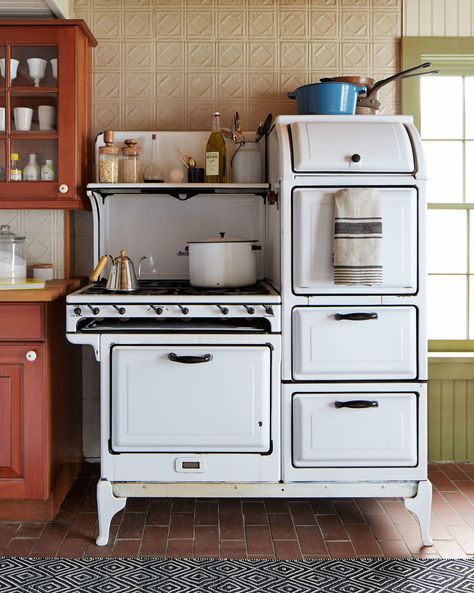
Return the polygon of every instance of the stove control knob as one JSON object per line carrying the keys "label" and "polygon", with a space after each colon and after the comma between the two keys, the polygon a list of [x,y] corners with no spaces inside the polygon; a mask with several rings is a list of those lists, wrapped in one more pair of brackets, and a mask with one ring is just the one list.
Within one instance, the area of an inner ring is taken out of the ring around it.
{"label": "stove control knob", "polygon": [[155,311],[156,315],[162,315],[163,313],[163,308],[156,305],[151,304],[150,307]]}
{"label": "stove control knob", "polygon": [[263,305],[264,308],[266,313],[269,315],[273,316],[274,314],[274,312],[272,306],[267,305]]}
{"label": "stove control knob", "polygon": [[118,306],[114,304],[113,307],[117,310],[120,315],[124,315],[126,311],[126,309],[124,307]]}
{"label": "stove control knob", "polygon": [[93,314],[94,315],[98,315],[100,311],[101,310],[97,307],[94,307],[90,305],[87,305],[87,306],[91,311]]}
{"label": "stove control knob", "polygon": [[354,153],[353,155],[352,153],[351,159],[353,163],[359,163],[361,160],[361,155],[356,153]]}
{"label": "stove control knob", "polygon": [[221,305],[217,305],[217,307],[221,312],[224,315],[228,315],[229,311],[230,310],[226,307]]}
{"label": "stove control knob", "polygon": [[80,316],[82,312],[81,308],[79,307],[75,307],[73,310],[74,314],[78,316]]}
{"label": "stove control knob", "polygon": [[243,305],[243,306],[247,311],[249,315],[253,315],[255,312],[255,308],[247,305]]}
{"label": "stove control knob", "polygon": [[187,307],[185,307],[179,304],[176,305],[180,308],[180,309],[183,315],[187,315],[189,312],[189,308]]}

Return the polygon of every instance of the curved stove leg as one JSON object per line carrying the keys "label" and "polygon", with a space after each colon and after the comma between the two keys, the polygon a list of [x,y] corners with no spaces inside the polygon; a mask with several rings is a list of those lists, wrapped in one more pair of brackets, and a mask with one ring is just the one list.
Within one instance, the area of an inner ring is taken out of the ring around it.
{"label": "curved stove leg", "polygon": [[114,496],[112,489],[111,481],[100,479],[97,485],[97,501],[98,511],[99,533],[96,543],[99,546],[105,546],[108,542],[111,519],[115,514],[125,507],[127,498],[121,498]]}
{"label": "curved stove leg", "polygon": [[433,542],[430,536],[430,526],[432,497],[432,486],[429,480],[418,482],[418,490],[416,496],[411,498],[405,498],[404,501],[406,508],[416,516],[418,520],[420,528],[422,542],[424,546],[432,546]]}

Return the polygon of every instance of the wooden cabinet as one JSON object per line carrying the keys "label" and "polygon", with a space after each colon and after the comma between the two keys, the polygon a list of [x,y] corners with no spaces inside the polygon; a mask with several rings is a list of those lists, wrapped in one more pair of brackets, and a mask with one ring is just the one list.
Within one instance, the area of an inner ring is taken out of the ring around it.
{"label": "wooden cabinet", "polygon": [[[54,21],[0,21],[0,208],[63,208],[74,209],[83,207],[83,188],[90,179],[88,163],[92,162],[90,133],[90,105],[91,47],[97,44],[84,22],[79,20]],[[34,161],[40,168],[37,181],[34,167],[28,165]],[[18,155],[18,161],[12,164],[12,156]]]}
{"label": "wooden cabinet", "polygon": [[82,455],[81,372],[80,350],[65,341],[65,299],[62,295],[49,302],[0,302],[0,519],[32,520],[53,518],[79,470]]}

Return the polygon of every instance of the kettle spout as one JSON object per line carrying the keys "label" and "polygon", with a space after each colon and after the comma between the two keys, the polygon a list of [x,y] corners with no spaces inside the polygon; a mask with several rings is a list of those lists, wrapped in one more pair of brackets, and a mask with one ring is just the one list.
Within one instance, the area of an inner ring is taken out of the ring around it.
{"label": "kettle spout", "polygon": [[97,282],[101,273],[105,266],[108,260],[110,259],[110,260],[113,265],[113,259],[111,255],[105,255],[100,258],[100,259],[94,270],[90,276],[89,277],[90,281],[93,282]]}

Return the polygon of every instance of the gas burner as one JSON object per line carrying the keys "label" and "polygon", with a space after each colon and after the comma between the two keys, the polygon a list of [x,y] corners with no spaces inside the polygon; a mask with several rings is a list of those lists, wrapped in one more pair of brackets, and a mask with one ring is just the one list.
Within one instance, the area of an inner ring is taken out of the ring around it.
{"label": "gas burner", "polygon": [[194,287],[186,280],[169,280],[143,279],[139,281],[138,290],[131,292],[116,292],[105,289],[106,281],[102,280],[95,285],[91,285],[82,291],[82,295],[101,295],[105,294],[114,295],[134,295],[142,296],[147,295],[158,296],[169,295],[200,296],[217,295],[228,296],[251,295],[267,295],[272,294],[272,290],[266,285],[260,281],[250,286],[231,288],[208,288]]}

